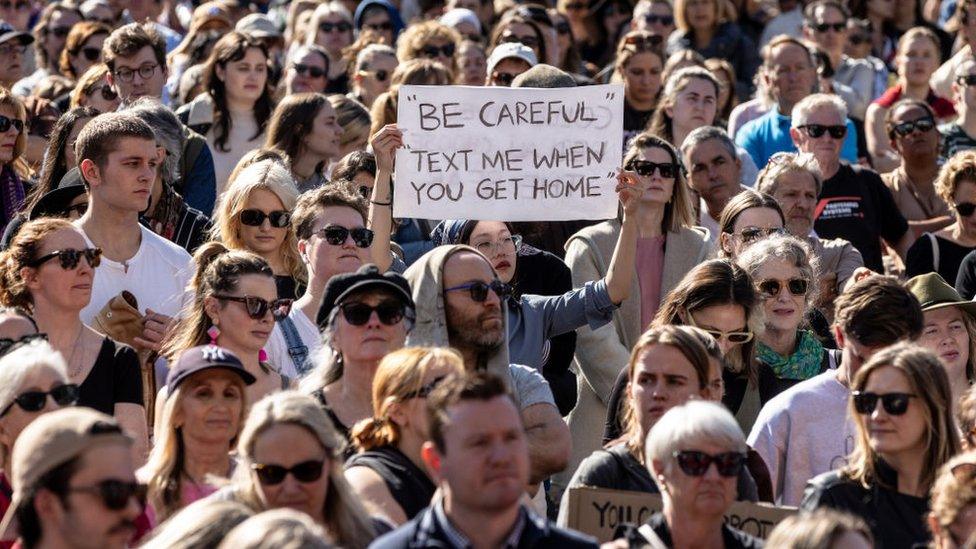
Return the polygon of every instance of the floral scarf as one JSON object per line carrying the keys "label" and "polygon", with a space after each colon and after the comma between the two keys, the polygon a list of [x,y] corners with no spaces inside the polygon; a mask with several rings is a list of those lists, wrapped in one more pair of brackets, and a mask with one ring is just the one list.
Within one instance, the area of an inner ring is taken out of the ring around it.
{"label": "floral scarf", "polygon": [[23,205],[25,197],[25,191],[23,183],[11,165],[4,165],[0,173],[0,193],[2,193],[3,213],[3,217],[0,221],[0,231],[3,231],[8,223],[15,217]]}
{"label": "floral scarf", "polygon": [[144,216],[149,225],[149,227],[153,232],[166,239],[171,241],[173,240],[184,210],[182,197],[177,193],[167,184],[163,182],[163,189],[158,202],[153,210],[151,214]]}
{"label": "floral scarf", "polygon": [[799,341],[793,354],[784,358],[760,341],[757,346],[757,358],[770,367],[777,377],[783,379],[802,380],[809,379],[820,372],[824,349],[822,345],[811,331],[799,330],[798,335]]}

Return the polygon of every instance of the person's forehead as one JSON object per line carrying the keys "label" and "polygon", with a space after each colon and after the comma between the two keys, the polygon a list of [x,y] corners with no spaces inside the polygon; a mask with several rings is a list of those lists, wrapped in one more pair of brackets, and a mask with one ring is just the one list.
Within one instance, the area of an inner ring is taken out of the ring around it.
{"label": "person's forehead", "polygon": [[814,14],[816,19],[821,22],[831,23],[836,22],[844,22],[844,17],[842,12],[837,7],[830,5],[821,5],[816,8]]}
{"label": "person's forehead", "polygon": [[310,50],[306,50],[295,58],[294,63],[315,66],[324,68],[325,62],[321,54]]}
{"label": "person's forehead", "polygon": [[488,282],[494,280],[495,276],[493,270],[484,257],[475,252],[464,250],[451,255],[444,264],[444,276],[445,280],[478,280]]}
{"label": "person's forehead", "polygon": [[791,170],[780,175],[777,179],[777,188],[781,190],[806,190],[815,191],[816,187],[816,183],[812,175],[808,172],[797,170]]}
{"label": "person's forehead", "polygon": [[727,160],[733,159],[726,146],[718,139],[713,138],[697,143],[689,152],[692,163],[709,162],[715,159],[715,157],[720,156]]}
{"label": "person's forehead", "polygon": [[787,42],[776,46],[772,53],[771,62],[775,65],[801,62],[805,60],[807,64],[811,64],[810,56],[808,50],[793,42]]}
{"label": "person's forehead", "polygon": [[114,151],[109,152],[109,156],[117,159],[123,157],[133,157],[135,156],[147,158],[156,158],[157,143],[153,140],[145,139],[134,137],[127,137],[119,140]]}
{"label": "person's forehead", "polygon": [[142,48],[132,56],[126,57],[120,56],[116,57],[114,62],[117,70],[120,67],[137,68],[148,62],[156,62],[154,50],[148,45]]}
{"label": "person's forehead", "polygon": [[843,122],[841,115],[834,107],[827,105],[822,105],[811,110],[807,116],[807,122],[828,122],[831,124],[839,124]]}
{"label": "person's forehead", "polygon": [[79,466],[73,478],[83,481],[88,480],[108,479],[125,481],[134,479],[134,470],[132,462],[131,445],[120,440],[111,440],[100,443],[88,449],[78,456],[79,460]]}
{"label": "person's forehead", "polygon": [[316,224],[322,227],[329,225],[336,225],[343,226],[347,228],[356,228],[365,226],[361,213],[351,207],[339,205],[320,207],[316,219]]}
{"label": "person's forehead", "polygon": [[508,396],[498,396],[487,400],[462,400],[448,407],[446,411],[449,420],[445,427],[445,437],[448,438],[452,435],[460,438],[464,438],[481,434],[501,433],[522,428],[520,417],[517,408]]}
{"label": "person's forehead", "polygon": [[892,114],[892,121],[904,121],[913,120],[924,117],[928,117],[929,113],[923,108],[917,105],[903,105],[896,108],[896,109]]}

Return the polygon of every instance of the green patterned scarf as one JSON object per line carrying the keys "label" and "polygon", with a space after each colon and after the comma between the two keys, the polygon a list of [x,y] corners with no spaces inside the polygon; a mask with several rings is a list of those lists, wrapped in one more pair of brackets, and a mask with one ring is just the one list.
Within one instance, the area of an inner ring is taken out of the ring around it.
{"label": "green patterned scarf", "polygon": [[821,366],[824,348],[811,331],[802,330],[798,332],[799,342],[794,353],[787,357],[783,357],[761,342],[757,346],[757,358],[770,367],[777,377],[784,379],[803,380],[808,379],[819,373]]}

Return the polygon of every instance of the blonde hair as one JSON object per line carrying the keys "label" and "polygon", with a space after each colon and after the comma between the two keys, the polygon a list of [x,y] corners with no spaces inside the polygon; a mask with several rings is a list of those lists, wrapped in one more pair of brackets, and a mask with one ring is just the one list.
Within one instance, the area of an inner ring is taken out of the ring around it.
{"label": "blonde hair", "polygon": [[390,409],[396,404],[405,402],[406,396],[417,391],[422,387],[424,379],[430,371],[439,366],[445,366],[451,369],[453,373],[462,373],[464,369],[463,359],[454,349],[431,347],[414,347],[402,349],[389,353],[381,360],[374,375],[372,389],[373,418],[361,420],[352,430],[352,442],[360,452],[384,446],[396,446],[400,440],[400,428],[389,416]]}
{"label": "blonde hair", "polygon": [[819,549],[833,547],[846,533],[855,533],[860,535],[873,547],[873,535],[864,520],[854,515],[822,507],[808,514],[798,514],[787,517],[774,528],[764,546],[767,549]]}
{"label": "blonde hair", "polygon": [[[728,22],[734,22],[736,19],[734,9],[732,3],[725,0],[712,0],[715,6],[716,15],[715,26],[716,28],[722,24]],[[675,25],[679,31],[690,32],[691,28],[686,13],[688,0],[675,0],[674,5],[674,13]]]}
{"label": "blonde hair", "polygon": [[353,19],[352,15],[346,7],[339,1],[330,1],[319,4],[312,13],[308,21],[303,30],[306,34],[305,40],[308,45],[317,45],[318,28],[323,20],[330,15],[338,15],[351,25],[349,33],[351,43],[353,36]]}
{"label": "blonde hair", "polygon": [[205,498],[189,504],[156,528],[151,539],[140,547],[140,549],[180,549],[214,547],[232,530],[254,514],[252,510],[239,502],[218,500],[210,498]]}
{"label": "blonde hair", "polygon": [[976,465],[976,453],[971,451],[964,454],[956,456],[947,462],[940,470],[930,492],[930,517],[937,522],[944,536],[960,515],[968,507],[976,505],[976,485],[972,476],[966,475],[960,478],[953,474],[952,469],[960,465]]}
{"label": "blonde hair", "polygon": [[[428,21],[408,26],[401,34],[397,41],[397,57],[401,63],[414,59],[422,58],[421,50],[432,40],[447,41],[457,47],[461,42],[461,35],[454,29],[435,21]],[[447,67],[452,76],[457,73],[456,55],[451,57],[451,65]]]}
{"label": "blonde hair", "polygon": [[70,95],[70,110],[84,105],[81,102],[83,97],[90,95],[93,87],[108,76],[109,68],[103,63],[97,63],[86,70],[78,79]]}
{"label": "blonde hair", "polygon": [[[285,210],[292,212],[297,202],[299,194],[294,180],[288,168],[273,160],[263,160],[248,166],[242,170],[223,192],[215,208],[212,238],[222,242],[230,249],[247,249],[240,235],[241,228],[240,215],[252,194],[259,189],[273,193],[282,203]],[[305,267],[299,256],[294,228],[290,225],[286,230],[286,236],[279,249],[282,258],[289,275],[301,285],[308,281]]]}
{"label": "blonde hair", "polygon": [[367,108],[358,101],[341,94],[331,94],[327,99],[337,113],[337,123],[343,128],[340,137],[340,147],[345,147],[352,143],[359,142],[363,145],[359,148],[364,150],[370,136],[371,117]]}
{"label": "blonde hair", "polygon": [[788,173],[807,173],[813,178],[815,185],[815,192],[818,197],[822,189],[822,175],[815,157],[810,153],[797,153],[781,152],[773,155],[767,164],[759,173],[754,188],[760,192],[773,196],[778,188],[779,178]]}
{"label": "blonde hair", "polygon": [[254,464],[253,453],[258,437],[277,424],[289,424],[303,428],[316,439],[327,454],[330,464],[328,472],[329,485],[322,515],[328,533],[337,545],[354,548],[366,548],[376,535],[368,516],[345,479],[342,469],[341,451],[343,443],[331,421],[314,398],[295,391],[281,391],[265,397],[253,405],[241,433],[237,446],[239,460],[233,478],[235,493],[239,500],[259,512],[265,510],[260,498],[251,466]]}
{"label": "blonde hair", "polygon": [[942,166],[934,183],[935,190],[939,197],[947,204],[955,204],[953,195],[963,181],[976,184],[976,150],[966,150],[958,153],[949,158]]}
{"label": "blonde hair", "polygon": [[289,508],[280,508],[260,513],[244,521],[227,534],[217,549],[328,549],[334,547],[328,540],[328,534],[306,514]]}
{"label": "blonde hair", "polygon": [[623,166],[627,166],[638,157],[644,149],[657,148],[664,150],[670,157],[672,162],[677,169],[674,179],[673,189],[671,198],[665,206],[661,229],[665,232],[677,232],[683,228],[690,227],[695,224],[690,187],[686,184],[681,162],[676,149],[669,143],[663,139],[648,132],[643,132],[632,138],[623,159]]}

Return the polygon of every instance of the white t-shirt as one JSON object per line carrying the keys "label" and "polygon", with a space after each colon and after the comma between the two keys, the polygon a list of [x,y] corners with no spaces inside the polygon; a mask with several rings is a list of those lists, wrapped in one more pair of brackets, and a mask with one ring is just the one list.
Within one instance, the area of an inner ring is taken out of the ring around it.
{"label": "white t-shirt", "polygon": [[837,371],[830,370],[796,385],[773,398],[762,409],[748,437],[748,444],[761,455],[769,469],[776,505],[797,506],[801,501],[806,483],[811,478],[846,465],[848,456],[854,447],[855,427],[847,412],[848,408],[849,390],[836,379]]}
{"label": "white t-shirt", "polygon": [[[178,316],[188,296],[187,289],[195,272],[192,259],[187,251],[140,225],[142,238],[138,252],[124,264],[103,258],[95,272],[91,301],[81,312],[81,321],[89,325],[109,300],[126,289],[137,298],[139,311],[144,314],[147,309],[172,317]],[[84,234],[88,246],[95,245]]]}
{"label": "white t-shirt", "polygon": [[[268,358],[268,362],[282,374],[294,379],[301,377],[288,351],[289,346],[282,330],[280,321],[274,327],[265,347]],[[316,324],[304,314],[300,308],[293,307],[289,314],[289,318],[295,327],[297,334],[307,349],[307,359],[312,361],[322,347],[322,339]]]}

